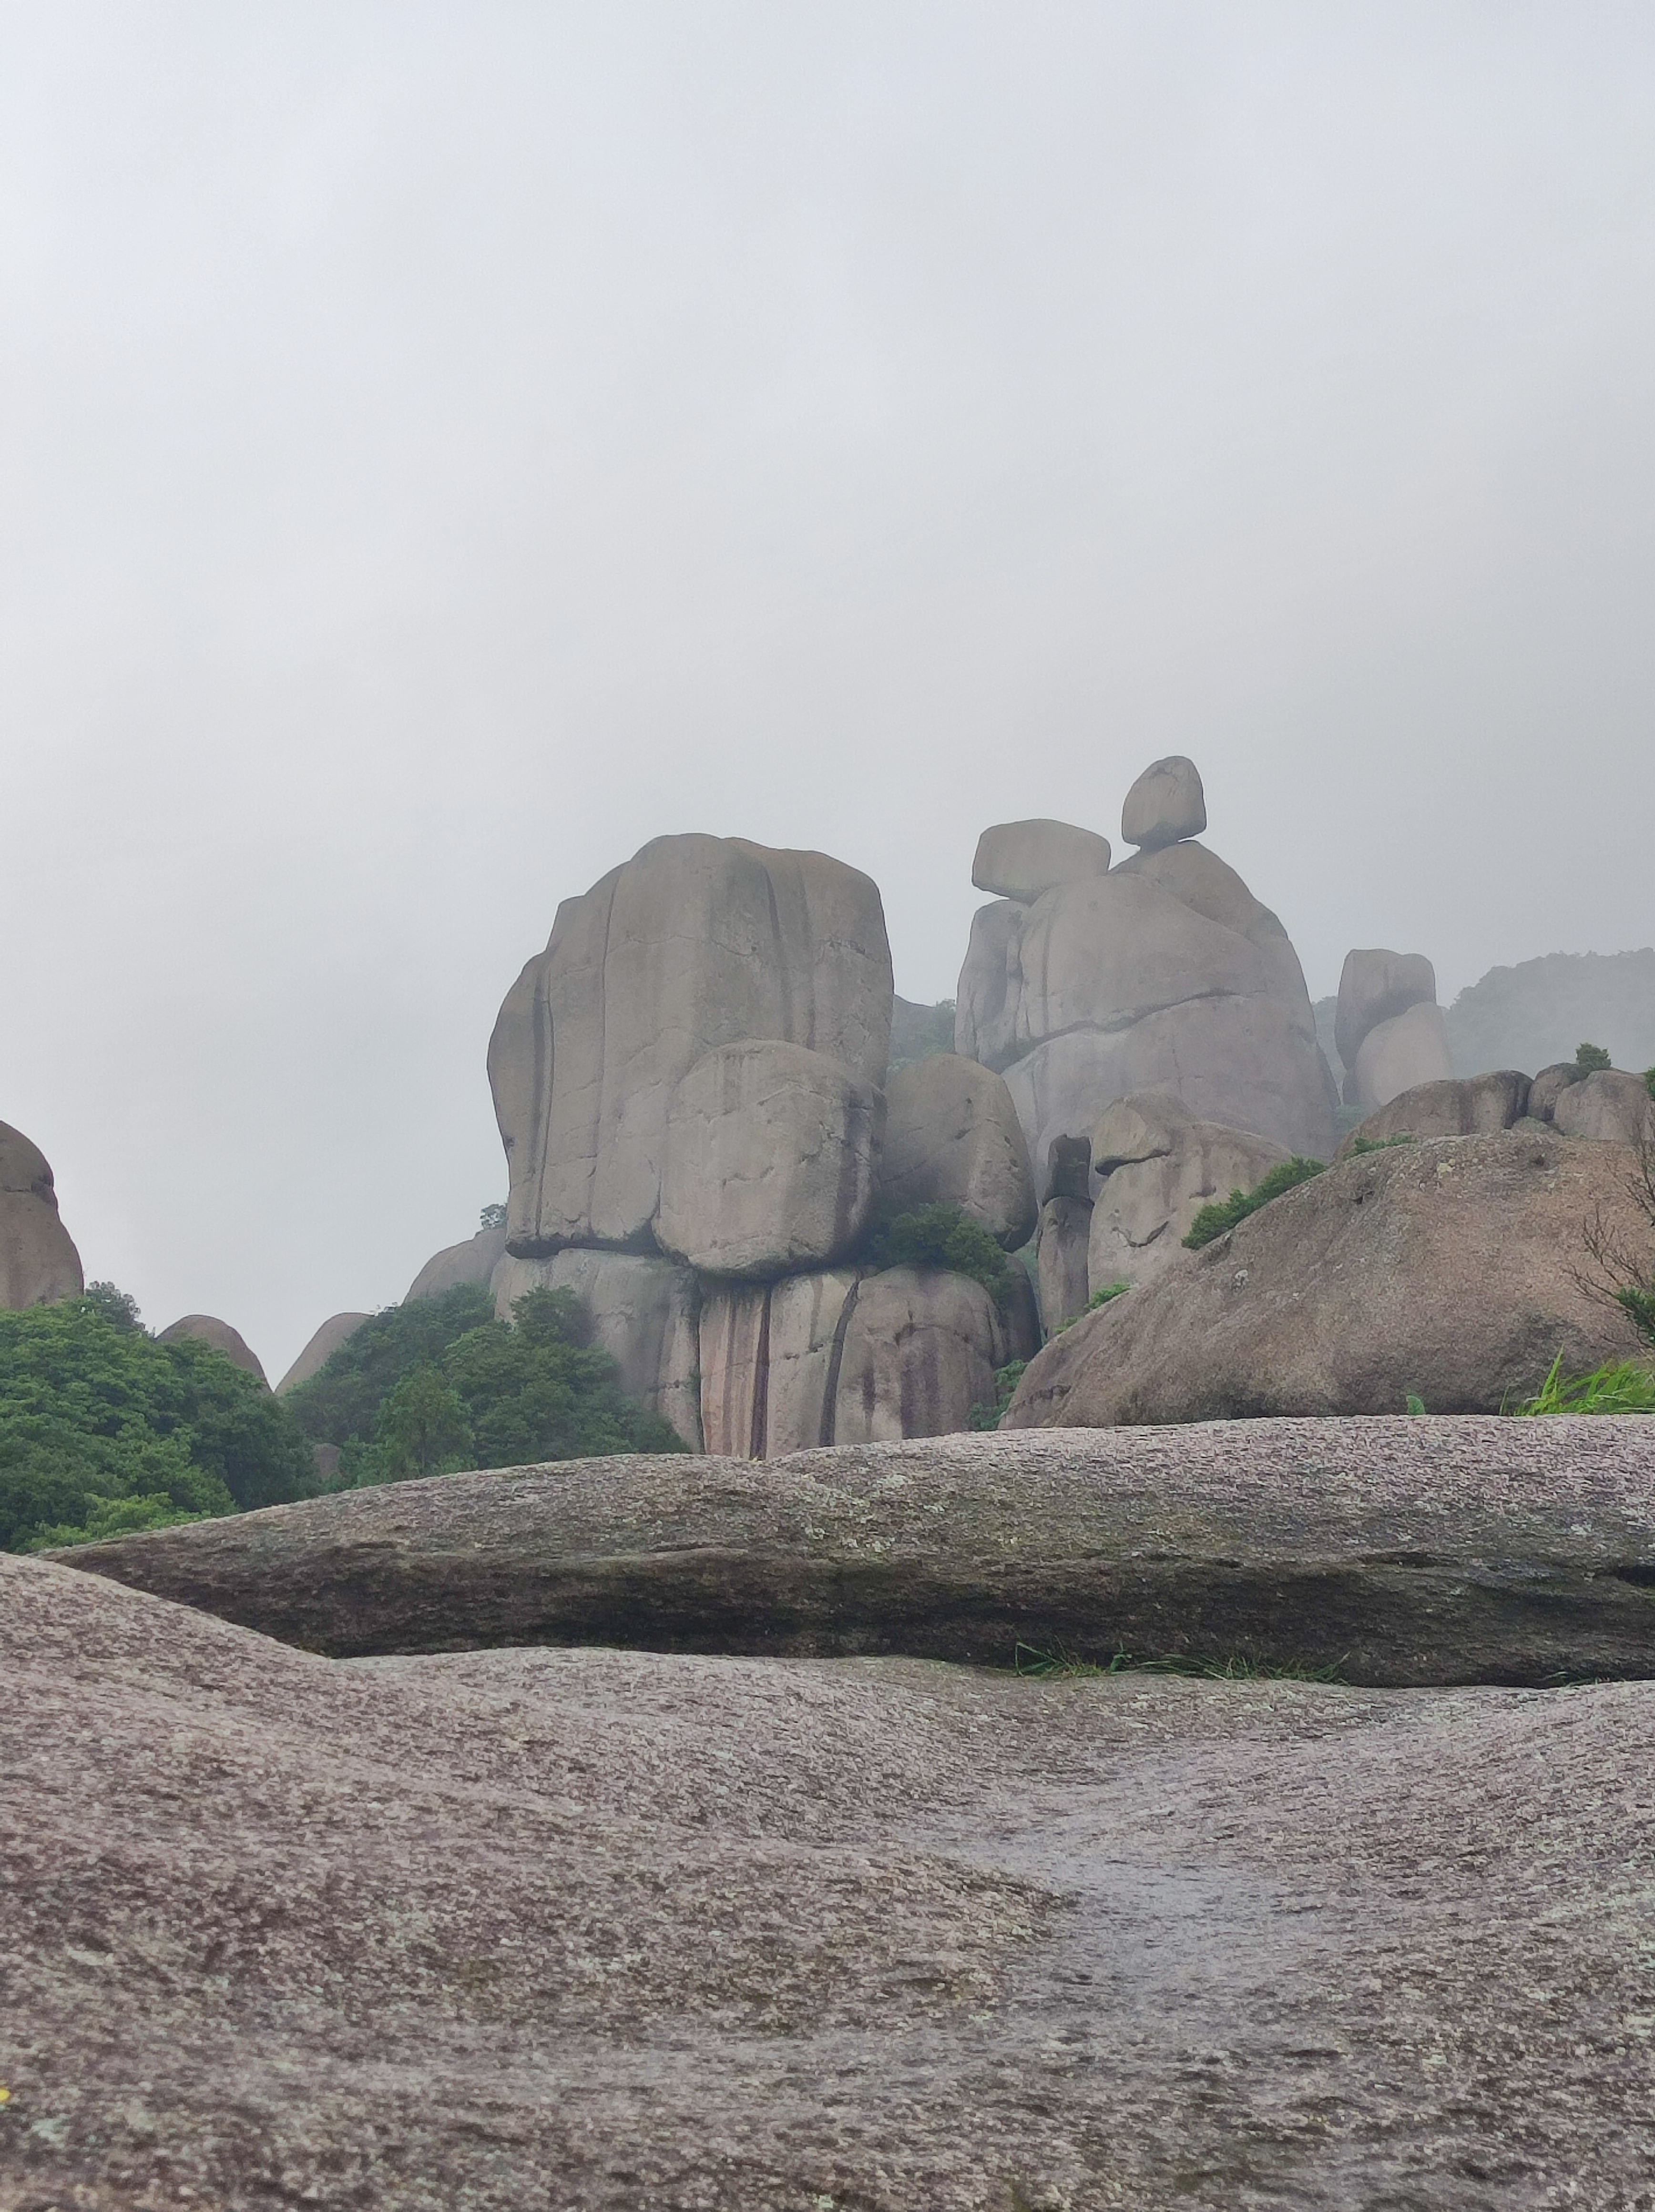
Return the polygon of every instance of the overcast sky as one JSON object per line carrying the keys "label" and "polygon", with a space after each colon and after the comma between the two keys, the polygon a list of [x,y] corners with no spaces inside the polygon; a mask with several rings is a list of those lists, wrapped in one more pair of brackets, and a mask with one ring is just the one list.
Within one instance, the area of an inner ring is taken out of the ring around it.
{"label": "overcast sky", "polygon": [[385,1304],[505,1186],[482,1063],[497,1002],[568,896],[662,831],[700,830],[833,852],[881,883],[902,993],[951,994],[967,938],[975,836],[991,820],[1050,813],[1116,834],[1125,787],[1152,757],[1187,750],[1205,774],[1212,843],[1283,916],[1319,994],[1354,943],[1428,952],[1446,1000],[1494,963],[1654,939],[1655,9],[1636,4],[894,0],[162,4],[0,3],[0,725],[6,815],[0,1111],[45,1149],[88,1273],[131,1288],[152,1325],[204,1310],[239,1325],[276,1376],[328,1313]]}

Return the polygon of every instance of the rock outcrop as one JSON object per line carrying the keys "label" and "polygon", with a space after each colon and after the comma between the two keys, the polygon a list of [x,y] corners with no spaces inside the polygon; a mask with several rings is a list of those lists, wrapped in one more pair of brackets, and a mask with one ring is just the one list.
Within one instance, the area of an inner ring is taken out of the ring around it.
{"label": "rock outcrop", "polygon": [[1342,975],[1334,1029],[1338,1054],[1345,1072],[1343,1096],[1346,1104],[1377,1109],[1403,1091],[1450,1078],[1454,1073],[1444,1016],[1437,1002],[1434,965],[1425,956],[1364,948],[1348,953]]}
{"label": "rock outcrop", "polygon": [[[1082,1138],[1112,1101],[1137,1091],[1171,1091],[1197,1118],[1260,1136],[1286,1150],[1326,1158],[1333,1150],[1335,1095],[1297,958],[1279,921],[1220,859],[1192,838],[1206,817],[1199,776],[1180,757],[1155,764],[1129,795],[1123,834],[1141,848],[1116,867],[1056,883],[1031,897],[1003,897],[976,915],[956,1001],[956,1051],[1003,1074],[1022,1123],[1040,1200],[1050,1198],[1052,1146]],[[1013,881],[1009,870],[977,878],[1003,890]]]}
{"label": "rock outcrop", "polygon": [[1010,1250],[1023,1245],[1034,1229],[1037,1212],[1028,1148],[1014,1103],[1001,1076],[955,1054],[938,1054],[913,1062],[898,1072],[888,1084],[886,1115],[877,1203],[887,1216],[937,1202],[956,1205]]}
{"label": "rock outcrop", "polygon": [[1137,1285],[1152,1280],[1183,1258],[1182,1241],[1202,1207],[1239,1189],[1250,1190],[1289,1154],[1264,1139],[1195,1119],[1170,1093],[1130,1096],[1108,1108],[1091,1135],[1092,1169],[1102,1181],[1089,1218],[1087,1275],[1090,1290],[1122,1281]]}
{"label": "rock outcrop", "polygon": [[1644,1078],[1617,1070],[1600,1070],[1563,1089],[1556,1098],[1551,1118],[1558,1130],[1567,1135],[1634,1146],[1655,1143],[1655,1103]]}
{"label": "rock outcrop", "polygon": [[1369,1144],[1385,1142],[1403,1135],[1429,1139],[1494,1133],[1511,1128],[1530,1112],[1531,1080],[1519,1071],[1503,1070],[1473,1077],[1432,1081],[1403,1091],[1368,1117],[1343,1139],[1336,1156],[1341,1160]]}
{"label": "rock outcrop", "polygon": [[678,1083],[700,1059],[722,1046],[758,1039],[796,1044],[837,1063],[848,1079],[871,1090],[882,1084],[888,1055],[893,988],[880,894],[866,876],[820,854],[768,850],[740,840],[691,836],[658,838],[584,896],[562,903],[546,951],[527,965],[502,1006],[489,1049],[489,1074],[510,1172],[508,1244],[520,1256],[544,1255],[567,1243],[650,1248],[658,1207],[669,1115]]}
{"label": "rock outcrop", "polygon": [[1036,1251],[1036,1285],[1043,1333],[1050,1337],[1087,1309],[1090,1287],[1088,1259],[1093,1209],[1090,1199],[1061,1194],[1048,1199],[1040,1212]]}
{"label": "rock outcrop", "polygon": [[312,1377],[370,1316],[365,1313],[345,1311],[332,1316],[318,1328],[276,1385],[276,1395],[280,1396]]}
{"label": "rock outcrop", "polygon": [[[793,2212],[815,2203],[886,2208],[1349,2206],[1635,2205],[1647,2191],[1646,1892],[1655,1685],[1392,1692],[1297,1680],[1032,1680],[1010,1670],[563,1650],[333,1663],[45,1561],[0,1559],[0,1671],[28,1725],[7,1734],[5,2200],[20,2207],[366,2203],[512,2212],[552,2200],[564,2212],[694,2203],[712,2212]],[[1329,1437],[1291,1431],[1261,1483],[1316,1506],[1366,1486]],[[1513,1522],[1455,1526],[1481,1605]],[[1446,1425],[1415,1423],[1420,1550],[1434,1547],[1432,1445]],[[1373,1588],[1391,1534],[1378,1523],[1349,1547]],[[1513,1502],[1565,1503],[1553,1465],[1540,1466]],[[1416,1614],[1433,1632],[1467,1618],[1458,1595]],[[446,1575],[470,1556],[465,1538],[418,1555]],[[845,1544],[843,1583],[858,1589],[869,1558]],[[1648,1595],[1600,1574],[1597,1602]],[[946,1487],[929,1526],[955,1525]]]}
{"label": "rock outcrop", "polygon": [[78,1295],[85,1286],[78,1251],[60,1219],[52,1169],[37,1146],[15,1128],[0,1122],[0,1309],[15,1310]]}
{"label": "rock outcrop", "polygon": [[667,1122],[654,1234],[664,1250],[706,1273],[726,1277],[765,1279],[826,1266],[853,1249],[866,1226],[872,1201],[883,1115],[883,1094],[849,1076],[837,1061],[795,1043],[747,1040],[722,1047],[697,1060],[675,1086]]}
{"label": "rock outcrop", "polygon": [[973,1408],[995,1402],[995,1369],[1036,1350],[1032,1293],[1025,1287],[1003,1316],[980,1283],[951,1270],[901,1266],[876,1272],[848,1268],[791,1276],[772,1285],[736,1283],[704,1285],[700,1327],[702,1432],[706,1450],[742,1458],[775,1458],[812,1446],[936,1435],[965,1429]]}
{"label": "rock outcrop", "polygon": [[481,1229],[468,1240],[439,1251],[423,1265],[405,1294],[404,1302],[437,1296],[460,1286],[486,1286],[506,1248],[506,1231],[503,1226]]}
{"label": "rock outcrop", "polygon": [[889,1653],[1003,1666],[1018,1645],[1097,1656],[1250,1657],[1261,1665],[1334,1665],[1352,1681],[1402,1686],[1655,1673],[1655,1423],[1638,1416],[1454,1419],[1406,1416],[1379,1419],[1239,1422],[1194,1428],[955,1436],[809,1450],[759,1467],[724,1459],[623,1457],[386,1486],[88,1547],[60,1555],[70,1564],[334,1657],[553,1642],[778,1655]]}
{"label": "rock outcrop", "polygon": [[269,1387],[262,1363],[237,1329],[217,1316],[193,1313],[184,1316],[157,1333],[157,1341],[166,1343],[185,1340],[197,1340],[224,1355],[233,1364]]}
{"label": "rock outcrop", "polygon": [[1093,1313],[1048,1345],[1024,1376],[1005,1419],[1008,1427],[1183,1423],[1253,1417],[1398,1413],[1414,1394],[1434,1413],[1491,1413],[1537,1390],[1555,1357],[1573,1374],[1638,1352],[1626,1316],[1583,1287],[1585,1224],[1596,1215],[1640,1249],[1648,1231],[1627,1189],[1635,1156],[1617,1145],[1578,1143],[1543,1130],[1420,1142],[1361,1154],[1272,1201],[1154,1283]]}

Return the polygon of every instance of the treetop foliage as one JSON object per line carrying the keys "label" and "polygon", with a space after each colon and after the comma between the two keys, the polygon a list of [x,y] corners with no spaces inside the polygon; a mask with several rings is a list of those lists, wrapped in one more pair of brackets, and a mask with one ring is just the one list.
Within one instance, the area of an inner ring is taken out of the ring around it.
{"label": "treetop foliage", "polygon": [[1015,1288],[1012,1265],[993,1236],[955,1204],[936,1201],[891,1218],[876,1229],[870,1245],[872,1265],[881,1269],[903,1265],[949,1269],[977,1279],[990,1293],[1002,1315],[1009,1311]]}

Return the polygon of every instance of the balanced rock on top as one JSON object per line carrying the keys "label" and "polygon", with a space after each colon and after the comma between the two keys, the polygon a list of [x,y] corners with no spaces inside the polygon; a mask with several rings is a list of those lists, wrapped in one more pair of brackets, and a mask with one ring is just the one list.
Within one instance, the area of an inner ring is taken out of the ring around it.
{"label": "balanced rock on top", "polygon": [[1208,824],[1202,780],[1193,762],[1182,755],[1161,758],[1140,775],[1129,791],[1123,807],[1122,836],[1125,843],[1152,851],[1199,835]]}

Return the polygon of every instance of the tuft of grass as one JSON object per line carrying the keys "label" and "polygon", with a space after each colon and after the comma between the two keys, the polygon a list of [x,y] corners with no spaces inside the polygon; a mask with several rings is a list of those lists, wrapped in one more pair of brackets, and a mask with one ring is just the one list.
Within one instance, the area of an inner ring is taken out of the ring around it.
{"label": "tuft of grass", "polygon": [[1427,1409],[1422,1398],[1416,1393],[1409,1392],[1405,1395],[1405,1412],[1411,1416],[1418,1416],[1426,1414]]}
{"label": "tuft of grass", "polygon": [[1147,1657],[1130,1653],[1119,1646],[1106,1662],[1084,1660],[1059,1644],[1048,1650],[1019,1642],[1014,1650],[1014,1669],[1020,1674],[1039,1680],[1100,1679],[1129,1672],[1166,1674],[1216,1680],[1285,1680],[1317,1682],[1339,1682],[1342,1661],[1321,1667],[1294,1661],[1278,1662],[1259,1661],[1246,1654],[1231,1654],[1221,1658],[1181,1653]]}
{"label": "tuft of grass", "polygon": [[1133,1285],[1126,1280],[1118,1280],[1092,1291],[1088,1302],[1088,1311],[1095,1310],[1128,1291]]}
{"label": "tuft of grass", "polygon": [[1561,1352],[1554,1361],[1541,1390],[1532,1398],[1512,1409],[1518,1417],[1534,1417],[1562,1414],[1620,1414],[1655,1413],[1655,1374],[1634,1361],[1609,1362],[1586,1375],[1567,1378],[1561,1376]]}
{"label": "tuft of grass", "polygon": [[1644,1079],[1646,1088],[1652,1098],[1655,1100],[1655,1066],[1645,1072]]}
{"label": "tuft of grass", "polygon": [[1354,1157],[1397,1146],[1416,1144],[1419,1139],[1411,1133],[1401,1133],[1386,1137],[1377,1139],[1358,1136],[1352,1140],[1349,1156]]}
{"label": "tuft of grass", "polygon": [[1234,1188],[1226,1200],[1211,1202],[1199,1210],[1182,1243],[1186,1249],[1197,1249],[1215,1240],[1270,1201],[1325,1171],[1325,1163],[1296,1155],[1272,1168],[1250,1193]]}

